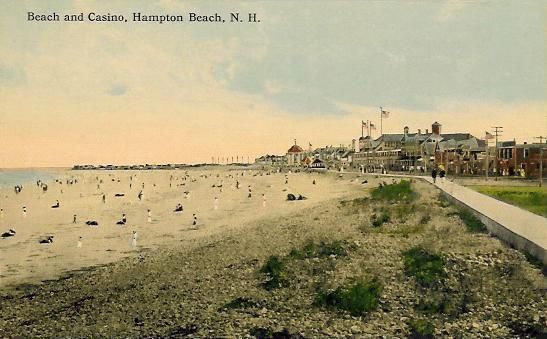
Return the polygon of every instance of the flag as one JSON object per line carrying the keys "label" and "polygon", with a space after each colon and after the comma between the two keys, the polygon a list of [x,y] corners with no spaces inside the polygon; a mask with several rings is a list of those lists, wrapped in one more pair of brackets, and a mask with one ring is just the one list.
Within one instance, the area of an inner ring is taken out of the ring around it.
{"label": "flag", "polygon": [[367,128],[367,123],[363,121],[362,122],[362,127]]}
{"label": "flag", "polygon": [[494,136],[490,133],[486,131],[485,134],[486,132],[485,138],[486,140],[490,139],[494,139]]}
{"label": "flag", "polygon": [[381,109],[381,114],[383,118],[388,118],[390,113],[389,111],[384,111],[386,110]]}
{"label": "flag", "polygon": [[376,130],[376,126],[371,122],[370,123],[370,128],[374,130]]}

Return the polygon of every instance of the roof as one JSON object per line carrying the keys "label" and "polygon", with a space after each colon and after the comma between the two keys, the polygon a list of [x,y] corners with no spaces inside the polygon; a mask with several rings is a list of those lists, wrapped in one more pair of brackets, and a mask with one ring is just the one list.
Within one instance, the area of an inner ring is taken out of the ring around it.
{"label": "roof", "polygon": [[451,133],[447,134],[441,133],[441,137],[446,140],[455,139],[453,140],[459,141],[469,139],[474,137],[469,133]]}
{"label": "roof", "polygon": [[377,139],[375,140],[380,141],[384,141],[393,142],[402,141],[403,137],[404,139],[404,134],[384,134]]}
{"label": "roof", "polygon": [[289,153],[298,153],[303,152],[303,150],[300,146],[296,145],[294,145],[286,152]]}
{"label": "roof", "polygon": [[514,147],[518,148],[547,148],[547,143],[529,143],[525,144],[519,144]]}
{"label": "roof", "polygon": [[408,142],[422,141],[426,140],[429,136],[431,134],[427,134],[409,133],[403,138],[403,141]]}
{"label": "roof", "polygon": [[511,147],[516,145],[516,142],[514,141],[498,141],[498,142],[497,146],[500,147]]}

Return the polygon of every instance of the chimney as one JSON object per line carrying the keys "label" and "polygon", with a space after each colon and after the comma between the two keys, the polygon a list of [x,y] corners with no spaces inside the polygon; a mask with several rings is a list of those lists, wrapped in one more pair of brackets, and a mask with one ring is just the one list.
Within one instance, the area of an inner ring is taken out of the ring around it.
{"label": "chimney", "polygon": [[425,134],[429,134],[429,133],[428,129],[425,129]]}
{"label": "chimney", "polygon": [[417,134],[420,135],[421,135],[421,129],[417,129]]}
{"label": "chimney", "polygon": [[432,133],[436,135],[440,135],[441,133],[441,124],[435,121],[432,125]]}

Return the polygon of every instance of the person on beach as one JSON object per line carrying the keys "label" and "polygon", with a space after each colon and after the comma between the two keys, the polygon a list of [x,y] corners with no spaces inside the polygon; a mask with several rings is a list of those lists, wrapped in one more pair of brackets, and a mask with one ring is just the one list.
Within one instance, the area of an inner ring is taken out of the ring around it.
{"label": "person on beach", "polygon": [[185,199],[189,199],[190,197],[190,192],[189,191],[185,191],[184,193],[185,195]]}
{"label": "person on beach", "polygon": [[139,201],[142,201],[143,193],[142,189],[138,194],[138,197]]}
{"label": "person on beach", "polygon": [[131,246],[134,247],[138,246],[137,245],[137,241],[138,235],[136,231],[133,231],[132,238]]}
{"label": "person on beach", "polygon": [[26,218],[27,214],[27,210],[25,206],[23,206],[22,210],[22,214],[23,218]]}
{"label": "person on beach", "polygon": [[193,227],[197,229],[197,215],[195,214],[193,214],[193,224],[192,222]]}
{"label": "person on beach", "polygon": [[267,207],[266,206],[266,198],[264,192],[262,195],[262,201],[263,199],[262,204],[263,208]]}
{"label": "person on beach", "polygon": [[105,203],[106,201],[106,197],[104,193],[102,195],[102,202]]}
{"label": "person on beach", "polygon": [[248,193],[248,198],[251,198],[252,196],[252,190],[250,185],[249,184]]}
{"label": "person on beach", "polygon": [[240,181],[236,180],[236,189],[239,189],[239,182]]}
{"label": "person on beach", "polygon": [[49,244],[53,243],[53,238],[55,237],[50,235],[43,239],[39,240],[39,243],[42,244]]}
{"label": "person on beach", "polygon": [[76,224],[77,222],[77,216],[75,213],[73,216],[73,224]]}
{"label": "person on beach", "polygon": [[214,210],[218,210],[218,204],[219,200],[218,202],[218,197],[215,197],[214,200]]}
{"label": "person on beach", "polygon": [[58,200],[56,200],[56,204],[52,205],[51,208],[59,208],[60,206],[60,204]]}
{"label": "person on beach", "polygon": [[4,217],[4,210],[2,209],[0,209],[0,219],[1,221]]}
{"label": "person on beach", "polygon": [[115,224],[120,225],[125,225],[127,221],[126,215],[124,214],[122,214],[122,219]]}
{"label": "person on beach", "polygon": [[83,240],[82,236],[79,236],[79,238],[77,242],[77,248],[82,248],[82,238]]}
{"label": "person on beach", "polygon": [[178,203],[176,206],[175,210],[173,211],[176,212],[181,212],[183,211],[183,207],[182,204]]}
{"label": "person on beach", "polygon": [[436,183],[437,171],[438,170],[434,167],[432,170],[431,174],[433,181],[433,183]]}
{"label": "person on beach", "polygon": [[148,223],[150,223],[152,222],[152,213],[150,209],[148,209],[148,221],[147,219]]}
{"label": "person on beach", "polygon": [[4,239],[11,237],[14,237],[16,235],[16,231],[14,229],[10,229],[6,232],[2,233],[1,237]]}

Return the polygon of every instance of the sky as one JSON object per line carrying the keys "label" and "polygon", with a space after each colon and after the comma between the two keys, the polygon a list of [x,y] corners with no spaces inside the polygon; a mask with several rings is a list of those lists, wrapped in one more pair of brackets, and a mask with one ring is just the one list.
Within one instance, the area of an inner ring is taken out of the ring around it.
{"label": "sky", "polygon": [[[383,133],[401,133],[405,125],[412,131],[430,129],[434,120],[441,123],[443,132],[469,132],[480,138],[494,126],[504,126],[501,139],[534,142],[534,137],[547,134],[546,75],[546,2],[538,0],[498,1],[181,1],[170,0],[143,1],[33,1],[1,0],[0,9],[0,168],[71,166],[75,164],[192,163],[211,161],[211,157],[256,157],[263,154],[284,154],[294,141],[303,147],[348,144],[361,135],[361,120],[372,120],[378,127],[373,136],[380,136],[379,105],[392,113],[382,121]],[[216,14],[228,18],[230,12],[256,13],[260,23],[131,23],[132,12],[147,14]],[[128,23],[67,22],[28,22],[28,12],[47,14],[111,13],[125,15]]]}

